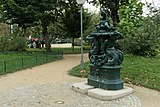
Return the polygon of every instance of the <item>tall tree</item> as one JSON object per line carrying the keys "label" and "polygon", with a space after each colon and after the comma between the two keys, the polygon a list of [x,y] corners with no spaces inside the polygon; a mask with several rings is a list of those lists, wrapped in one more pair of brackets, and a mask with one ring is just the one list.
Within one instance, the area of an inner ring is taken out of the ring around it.
{"label": "tall tree", "polygon": [[42,33],[44,36],[45,40],[46,50],[47,52],[51,51],[50,44],[50,42],[48,32],[48,27],[52,21],[54,23],[56,21],[58,14],[59,16],[60,8],[58,7],[59,5],[59,3],[57,3],[57,0],[29,0],[31,1],[27,1],[25,2],[30,2],[30,6],[31,5],[33,9],[35,14],[34,16],[38,18],[40,21],[40,23],[42,27]]}
{"label": "tall tree", "polygon": [[143,7],[143,3],[139,2],[136,0],[129,0],[129,2],[130,3],[121,5],[119,10],[120,22],[118,25],[118,30],[123,33],[124,37],[124,39],[122,43],[121,42],[123,49],[128,50],[130,50],[127,48],[129,48],[131,40],[133,43],[133,36],[134,38],[138,28],[142,26],[143,20],[143,15],[142,17],[143,9],[142,11]]}
{"label": "tall tree", "polygon": [[50,47],[50,43],[48,35],[48,27],[51,22],[55,22],[57,18],[57,17],[60,13],[61,10],[59,2],[58,3],[56,2],[60,0],[0,0],[0,1],[4,15],[3,19],[9,23],[9,22],[13,23],[17,23],[20,27],[24,28],[28,27],[26,26],[32,24],[36,21],[34,20],[41,22],[39,23],[42,27],[42,32],[44,36],[45,40],[46,48],[47,51],[51,51]]}
{"label": "tall tree", "polygon": [[21,1],[23,0],[0,0],[1,10],[2,15],[1,18],[1,22],[4,22],[10,24],[18,24],[18,26],[22,28],[24,33],[23,34],[23,35],[26,39],[25,35],[26,37],[26,33],[27,27],[34,25],[34,23],[38,20],[34,17],[34,13],[33,10],[30,5],[28,5],[23,2]]}
{"label": "tall tree", "polygon": [[94,0],[90,2],[96,5],[99,5],[106,8],[110,9],[111,15],[110,15],[112,19],[113,23],[113,27],[114,26],[118,25],[116,24],[120,22],[119,15],[118,16],[119,7],[124,4],[128,4],[129,2],[129,0]]}
{"label": "tall tree", "polygon": [[[62,21],[64,24],[64,28],[67,32],[69,37],[73,38],[72,39],[72,45],[74,51],[74,40],[75,38],[79,38],[80,36],[80,28],[81,30],[80,26],[81,22],[80,17],[80,13],[79,11],[80,9],[77,3],[76,4],[76,0],[68,0],[68,1],[65,6],[64,9],[65,7],[65,11],[62,17]],[[88,26],[90,19],[90,13],[88,13],[88,11],[83,10],[83,31],[86,30],[86,29]]]}

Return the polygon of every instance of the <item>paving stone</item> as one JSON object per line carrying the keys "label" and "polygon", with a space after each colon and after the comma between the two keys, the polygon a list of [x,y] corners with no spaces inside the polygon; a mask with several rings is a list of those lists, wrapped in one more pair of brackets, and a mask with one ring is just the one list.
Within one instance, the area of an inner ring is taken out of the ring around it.
{"label": "paving stone", "polygon": [[83,94],[87,94],[88,92],[88,90],[93,89],[94,89],[94,86],[87,85],[87,82],[80,82],[82,83],[77,83],[72,85],[72,90],[79,92]]}
{"label": "paving stone", "polygon": [[[19,88],[18,90],[14,89],[9,91],[6,91],[2,93],[0,93],[0,107],[141,107],[141,105],[140,101],[135,95],[131,94],[129,96],[125,96],[125,97],[110,101],[104,101],[90,97],[84,94],[79,93],[72,90],[71,91],[71,87],[73,83],[69,83],[67,82],[65,83],[46,84],[40,85],[35,85],[28,87]],[[58,102],[64,102],[62,103],[56,103]]]}
{"label": "paving stone", "polygon": [[98,88],[88,90],[88,94],[89,96],[97,98],[101,100],[112,100],[120,98],[133,93],[133,89],[129,87],[124,87],[124,89],[118,90],[113,90],[115,91],[110,90],[106,90]]}

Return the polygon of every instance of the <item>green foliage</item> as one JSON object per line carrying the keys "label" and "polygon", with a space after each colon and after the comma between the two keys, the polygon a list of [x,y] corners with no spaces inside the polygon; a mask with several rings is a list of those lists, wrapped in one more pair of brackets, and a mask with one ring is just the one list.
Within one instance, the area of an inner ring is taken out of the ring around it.
{"label": "green foliage", "polygon": [[129,28],[137,27],[141,26],[141,22],[143,17],[142,18],[143,9],[142,11],[143,7],[144,4],[140,2],[139,2],[136,0],[128,0],[131,1],[127,4],[121,5],[119,11],[120,18],[119,29],[130,30],[132,30]]}
{"label": "green foliage", "polygon": [[[120,22],[118,27],[119,31],[123,33],[125,38],[123,39],[125,40],[121,41],[121,45],[122,45],[124,50],[128,52],[133,54],[140,55],[154,56],[157,54],[159,47],[160,40],[159,42],[159,40],[160,34],[158,33],[160,29],[159,28],[160,23],[158,22],[160,21],[159,18],[160,14],[158,12],[152,16],[143,17],[142,14],[142,8],[143,4],[139,2],[133,2],[133,4],[128,6],[130,7],[122,6],[120,10],[121,22]],[[135,5],[137,6],[135,9]]]}
{"label": "green foliage", "polygon": [[56,2],[58,1],[56,0],[20,0],[0,0],[0,1],[2,16],[3,21],[4,21],[11,24],[18,24],[19,27],[23,27],[22,28],[24,31],[24,36],[26,36],[26,33],[27,27],[33,25],[38,24],[42,26],[42,34],[43,34],[46,41],[45,44],[46,42],[47,51],[51,50],[50,49],[48,33],[48,27],[51,22],[55,22],[57,17],[59,16],[62,11],[61,12],[60,4]]}
{"label": "green foliage", "polygon": [[19,0],[1,0],[0,5],[2,5],[1,10],[2,14],[1,21],[11,24],[18,24],[18,26],[24,28],[24,29],[34,24],[34,22],[38,21],[37,20],[34,14],[35,14],[31,6],[32,5],[27,4],[28,2],[26,3],[24,0],[23,2]]}
{"label": "green foliage", "polygon": [[160,25],[159,21],[152,18],[147,17],[147,19],[146,17],[142,26],[138,28],[135,34],[136,35],[134,35],[129,38],[128,39],[128,43],[129,43],[127,47],[126,47],[129,52],[137,55],[142,55],[153,56],[157,55],[159,47],[160,41],[160,33],[159,35],[160,30],[159,25]]}
{"label": "green foliage", "polygon": [[[11,39],[9,52],[10,51],[24,51],[26,48],[26,44],[24,43],[26,43],[23,37],[13,37],[15,38]],[[11,45],[12,44],[14,45]]]}
{"label": "green foliage", "polygon": [[[110,0],[106,1],[100,0],[99,1],[99,4],[109,8],[111,12],[111,17],[114,25],[115,22],[119,22],[118,25],[118,31],[120,31],[124,36],[124,40],[121,40],[117,42],[117,47],[123,49],[123,50],[133,54],[140,55],[154,56],[157,54],[157,50],[159,49],[159,27],[159,22],[158,17],[160,16],[156,14],[156,15],[145,18],[142,16],[143,10],[142,11],[143,7],[144,4],[139,1],[135,0],[122,0],[121,3],[118,1],[114,1]],[[93,0],[94,5],[95,4],[98,4],[95,0]],[[155,12],[151,7],[152,11],[152,15],[154,11]],[[116,13],[115,17],[112,16],[112,15]],[[117,12],[117,10],[119,12],[119,16]],[[119,19],[120,17],[120,22],[118,21]]]}
{"label": "green foliage", "polygon": [[7,38],[5,37],[1,37],[0,40],[0,50],[3,51],[7,51],[9,47],[9,42]]}
{"label": "green foliage", "polygon": [[92,13],[91,18],[90,16],[90,21],[88,22],[88,26],[86,30],[84,32],[84,37],[86,37],[92,32],[95,30],[97,29],[95,29],[96,27],[94,26],[98,24],[100,20],[98,19],[100,19],[100,15],[97,13]]}
{"label": "green foliage", "polygon": [[123,34],[125,38],[130,38],[128,37],[133,36],[137,28],[141,26],[142,24],[142,16],[143,10],[142,12],[143,4],[141,2],[137,2],[137,0],[130,0],[130,3],[129,4],[121,5],[119,11],[120,19],[120,23],[118,25],[118,30],[123,33]]}
{"label": "green foliage", "polygon": [[50,42],[48,32],[48,26],[52,23],[50,22],[54,23],[57,19],[61,12],[60,3],[57,3],[57,0],[41,0],[39,3],[39,0],[34,0],[33,9],[35,13],[35,16],[40,20],[40,24],[42,27],[42,33],[45,39],[46,50],[49,52],[50,50],[51,52],[50,46]]}
{"label": "green foliage", "polygon": [[112,17],[113,26],[117,26],[117,23],[121,22],[120,21],[118,11],[119,11],[119,7],[122,5],[130,4],[128,3],[133,0],[93,0],[90,2],[96,5],[99,5],[109,9],[111,13],[110,12],[111,19]]}
{"label": "green foliage", "polygon": [[[75,38],[79,38],[80,37],[81,25],[80,10],[80,9],[76,1],[77,0],[67,0],[69,1],[65,4],[67,5],[64,5],[65,10],[61,18],[63,25],[62,29],[63,27],[63,29],[66,33],[67,37],[71,37],[72,39],[72,47],[74,52],[74,43],[75,45],[74,40]],[[85,31],[88,27],[90,23],[89,22],[91,18],[91,14],[87,11],[89,10],[83,10],[85,9],[81,10],[84,12],[82,12],[83,16],[83,31]]]}
{"label": "green foliage", "polygon": [[[80,26],[81,22],[80,17],[80,9],[76,1],[77,0],[69,0],[68,2],[70,3],[66,3],[65,7],[64,5],[65,11],[61,19],[62,19],[62,22],[64,25],[63,29],[67,32],[68,36],[72,37],[73,38],[79,38],[80,36],[80,28],[81,30]],[[89,22],[91,18],[91,14],[87,11],[89,10],[83,10],[83,31],[85,31],[89,25],[90,24]]]}
{"label": "green foliage", "polygon": [[7,35],[1,38],[0,39],[0,50],[3,51],[24,51],[26,48],[26,44],[24,43],[26,43],[23,37],[21,36],[16,35],[18,34],[13,34],[11,35]]}

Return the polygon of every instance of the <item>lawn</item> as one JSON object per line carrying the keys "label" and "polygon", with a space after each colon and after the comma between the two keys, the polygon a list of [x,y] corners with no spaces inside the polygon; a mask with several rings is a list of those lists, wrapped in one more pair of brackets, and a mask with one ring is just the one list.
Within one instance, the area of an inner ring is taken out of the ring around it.
{"label": "lawn", "polygon": [[[28,48],[27,51],[23,52],[0,52],[0,75],[2,75],[8,73],[14,72],[22,69],[28,68],[45,63],[53,61],[59,59],[63,58],[62,53],[63,50],[63,54],[79,54],[81,51],[80,47],[76,47],[73,52],[72,48],[51,48],[52,52],[48,54],[46,54],[44,47],[43,49],[33,48]],[[86,52],[88,52],[88,50],[84,50],[84,54]],[[59,54],[61,55],[56,55]]]}
{"label": "lawn", "polygon": [[[123,80],[127,83],[134,84],[134,85],[143,86],[153,89],[158,90],[160,91],[160,56],[154,57],[156,58],[145,57],[130,55],[126,54],[125,57],[124,61],[122,65],[121,74]],[[69,72],[70,76],[71,75],[82,77],[86,77],[88,76],[89,68],[89,62],[88,62],[86,63],[85,64],[85,72],[81,71],[79,65],[75,67],[71,70]]]}
{"label": "lawn", "polygon": [[63,57],[59,51],[59,55],[57,54],[58,52],[51,53],[49,54],[45,54],[41,52],[35,52],[37,53],[33,52],[7,52],[5,53],[0,53],[0,74],[2,75],[8,73],[14,72],[22,69],[28,68],[42,64],[53,61],[60,59],[64,58]]}
{"label": "lawn", "polygon": [[[76,49],[75,47],[73,52],[72,48],[51,48],[52,51],[57,51],[55,52],[62,51],[63,51],[64,54],[80,54],[81,52],[81,48],[80,47],[76,47]],[[31,48],[27,49],[27,51],[34,52],[45,52],[45,49],[38,49],[34,48]],[[84,48],[84,53],[88,53],[90,51],[85,49]]]}

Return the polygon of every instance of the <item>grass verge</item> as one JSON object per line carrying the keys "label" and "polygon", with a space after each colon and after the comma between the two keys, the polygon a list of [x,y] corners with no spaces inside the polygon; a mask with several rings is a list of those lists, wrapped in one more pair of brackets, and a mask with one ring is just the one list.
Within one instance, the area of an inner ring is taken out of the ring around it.
{"label": "grass verge", "polygon": [[39,65],[53,61],[58,60],[63,58],[63,56],[60,52],[58,53],[55,52],[53,53],[48,54],[36,53],[35,54],[27,52],[8,52],[6,53],[0,53],[0,75],[7,74],[5,73],[10,73],[20,70],[28,68]]}
{"label": "grass verge", "polygon": [[[79,48],[74,48],[74,52],[72,49],[73,48],[51,48],[52,51],[63,51],[64,54],[80,54],[81,52],[80,46]],[[29,48],[28,47],[27,51],[32,52],[45,52],[45,49]],[[85,49],[84,48],[84,53],[88,53],[90,51]]]}
{"label": "grass verge", "polygon": [[[160,56],[158,56],[154,58],[145,57],[130,55],[125,55],[123,65],[122,63],[121,75],[122,79],[127,83],[134,84],[134,85],[143,86],[160,91]],[[81,71],[80,69],[80,65],[77,66],[71,69],[69,72],[70,75],[81,77],[88,77],[89,73],[89,62],[86,62],[85,65],[85,71]]]}

